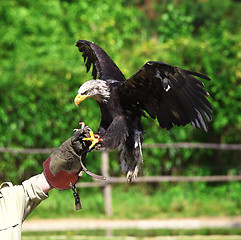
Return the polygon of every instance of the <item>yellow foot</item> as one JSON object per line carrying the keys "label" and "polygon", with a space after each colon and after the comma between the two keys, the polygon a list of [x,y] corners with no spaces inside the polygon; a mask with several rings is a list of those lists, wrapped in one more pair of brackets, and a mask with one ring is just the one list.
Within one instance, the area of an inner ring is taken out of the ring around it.
{"label": "yellow foot", "polygon": [[101,142],[101,138],[99,136],[97,137],[96,138],[93,132],[94,131],[91,131],[89,132],[90,136],[89,138],[85,138],[82,140],[87,141],[91,141],[92,142],[90,146],[89,145],[89,149],[90,149],[96,145],[97,143]]}

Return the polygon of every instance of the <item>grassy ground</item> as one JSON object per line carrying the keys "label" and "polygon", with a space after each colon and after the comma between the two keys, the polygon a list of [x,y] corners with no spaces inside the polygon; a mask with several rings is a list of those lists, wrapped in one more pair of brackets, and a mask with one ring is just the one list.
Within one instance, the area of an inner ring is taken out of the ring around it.
{"label": "grassy ground", "polygon": [[[231,182],[224,184],[188,183],[172,184],[168,183],[155,185],[151,187],[147,184],[130,185],[126,184],[118,185],[114,185],[112,189],[113,213],[112,219],[130,219],[167,218],[211,216],[236,216],[241,215],[241,197],[240,199],[241,186],[241,182]],[[106,232],[102,230],[74,232],[75,231],[61,232],[33,232],[23,232],[22,240],[55,240],[59,239],[78,240],[178,240],[236,240],[241,239],[241,229],[211,229],[189,230],[168,230],[163,229],[159,230],[134,230],[113,230],[110,237],[106,237]],[[44,218],[88,218],[103,219],[107,218],[104,211],[104,200],[101,188],[90,188],[88,189],[79,189],[79,194],[82,201],[83,210],[77,211],[74,210],[74,199],[71,191],[59,191],[55,190],[51,191],[49,199],[42,202],[40,206],[30,215],[29,219]]]}
{"label": "grassy ground", "polygon": [[114,239],[119,240],[152,240],[185,240],[183,239],[192,240],[196,240],[203,239],[212,240],[217,239],[215,240],[241,239],[241,229],[214,229],[186,230],[172,230],[166,229],[158,230],[136,230],[123,230],[115,231],[111,232],[111,236],[107,237],[105,231],[88,231],[74,232],[70,231],[66,232],[47,232],[27,233],[23,233],[22,238],[24,240],[53,240],[58,239],[81,240],[85,239],[92,240],[110,240]]}
{"label": "grassy ground", "polygon": [[[241,182],[231,182],[226,184],[186,183],[172,184],[168,183],[155,185],[151,187],[147,184],[130,185],[126,184],[118,185],[114,185],[112,189],[112,196],[113,214],[112,218],[117,219],[134,219],[161,218],[184,217],[217,216],[236,216],[241,215],[241,197],[240,199],[241,186]],[[87,189],[79,189],[79,193],[83,207],[80,211],[74,211],[74,200],[71,190],[63,191],[51,190],[49,199],[43,201],[40,205],[28,218],[64,218],[68,217],[75,218],[106,218],[104,210],[104,200],[101,188],[89,188]]]}
{"label": "grassy ground", "polygon": [[202,236],[185,236],[165,237],[115,237],[108,237],[88,236],[90,237],[84,236],[77,236],[73,237],[65,236],[51,236],[45,237],[47,236],[39,237],[22,237],[22,240],[205,240],[240,240],[241,238],[240,236],[234,236],[236,235],[232,236],[213,236],[209,237],[205,236],[205,238]]}

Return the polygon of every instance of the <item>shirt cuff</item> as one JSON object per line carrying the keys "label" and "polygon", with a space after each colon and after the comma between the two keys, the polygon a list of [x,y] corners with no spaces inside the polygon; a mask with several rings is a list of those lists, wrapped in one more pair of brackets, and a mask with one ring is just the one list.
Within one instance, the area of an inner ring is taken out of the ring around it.
{"label": "shirt cuff", "polygon": [[31,200],[37,202],[39,202],[49,197],[48,196],[48,195],[44,193],[40,187],[39,187],[37,183],[37,179],[39,175],[36,175],[27,180],[22,183],[22,187],[23,186],[26,193],[30,199]]}

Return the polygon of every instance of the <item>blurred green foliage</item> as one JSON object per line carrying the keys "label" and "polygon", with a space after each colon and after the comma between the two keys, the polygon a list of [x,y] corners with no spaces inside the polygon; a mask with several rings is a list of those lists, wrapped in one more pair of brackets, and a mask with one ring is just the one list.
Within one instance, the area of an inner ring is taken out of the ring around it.
{"label": "blurred green foliage", "polygon": [[[205,133],[200,130],[195,130],[190,126],[175,128],[169,131],[159,129],[157,122],[149,119],[143,120],[146,132],[145,143],[189,141],[224,143],[241,143],[241,94],[241,44],[241,21],[240,17],[241,5],[240,1],[225,0],[221,3],[217,0],[198,0],[192,1],[176,0],[168,1],[118,0],[114,2],[110,0],[103,1],[99,0],[41,0],[37,1],[25,0],[1,0],[0,6],[0,147],[40,148],[57,147],[72,134],[72,129],[78,127],[78,121],[84,121],[96,132],[100,119],[100,112],[94,100],[87,100],[78,108],[72,103],[80,85],[91,78],[91,74],[86,74],[82,58],[75,45],[76,40],[83,39],[93,41],[105,49],[127,77],[135,73],[147,60],[156,60],[203,73],[212,78],[211,82],[204,82],[211,96],[210,100],[214,108],[213,120],[209,125],[209,132]],[[240,152],[182,149],[144,150],[144,175],[163,174],[197,174],[197,175],[230,173],[235,174],[240,170]],[[41,163],[48,156],[42,155],[21,155],[1,153],[0,180],[19,181],[41,171]],[[90,152],[88,166],[94,170],[99,171],[99,155]],[[111,174],[116,175],[120,174],[116,152],[112,154]]]}
{"label": "blurred green foliage", "polygon": [[[150,187],[150,183],[134,184],[121,184],[113,185],[112,190],[112,201],[113,219],[158,219],[190,217],[202,217],[207,216],[212,217],[237,216],[241,216],[241,201],[240,196],[241,186],[239,182],[232,182],[214,187],[203,182],[189,183],[183,182],[181,183],[164,183],[158,184],[154,187]],[[31,213],[30,218],[83,218],[98,219],[109,218],[105,213],[105,201],[101,188],[81,188],[79,192],[83,208],[81,212],[74,210],[74,200],[72,194],[68,191],[50,191],[48,201],[43,201],[39,207]]]}

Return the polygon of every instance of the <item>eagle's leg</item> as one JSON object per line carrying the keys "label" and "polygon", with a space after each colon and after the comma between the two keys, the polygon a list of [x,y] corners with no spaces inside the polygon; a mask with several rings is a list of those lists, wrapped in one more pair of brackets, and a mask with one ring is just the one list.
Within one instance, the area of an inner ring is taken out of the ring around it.
{"label": "eagle's leg", "polygon": [[140,164],[139,163],[135,166],[134,170],[130,171],[128,171],[127,175],[127,179],[128,183],[132,183],[134,179],[138,176],[138,173],[140,168]]}
{"label": "eagle's leg", "polygon": [[[119,156],[120,164],[122,171],[123,172],[127,172],[127,180],[130,184],[137,176],[140,168],[142,163],[143,163],[142,152],[142,146],[143,132],[139,130],[134,130],[133,149],[129,149],[127,144],[127,146],[123,145],[119,147]],[[132,144],[132,142],[129,143]]]}

